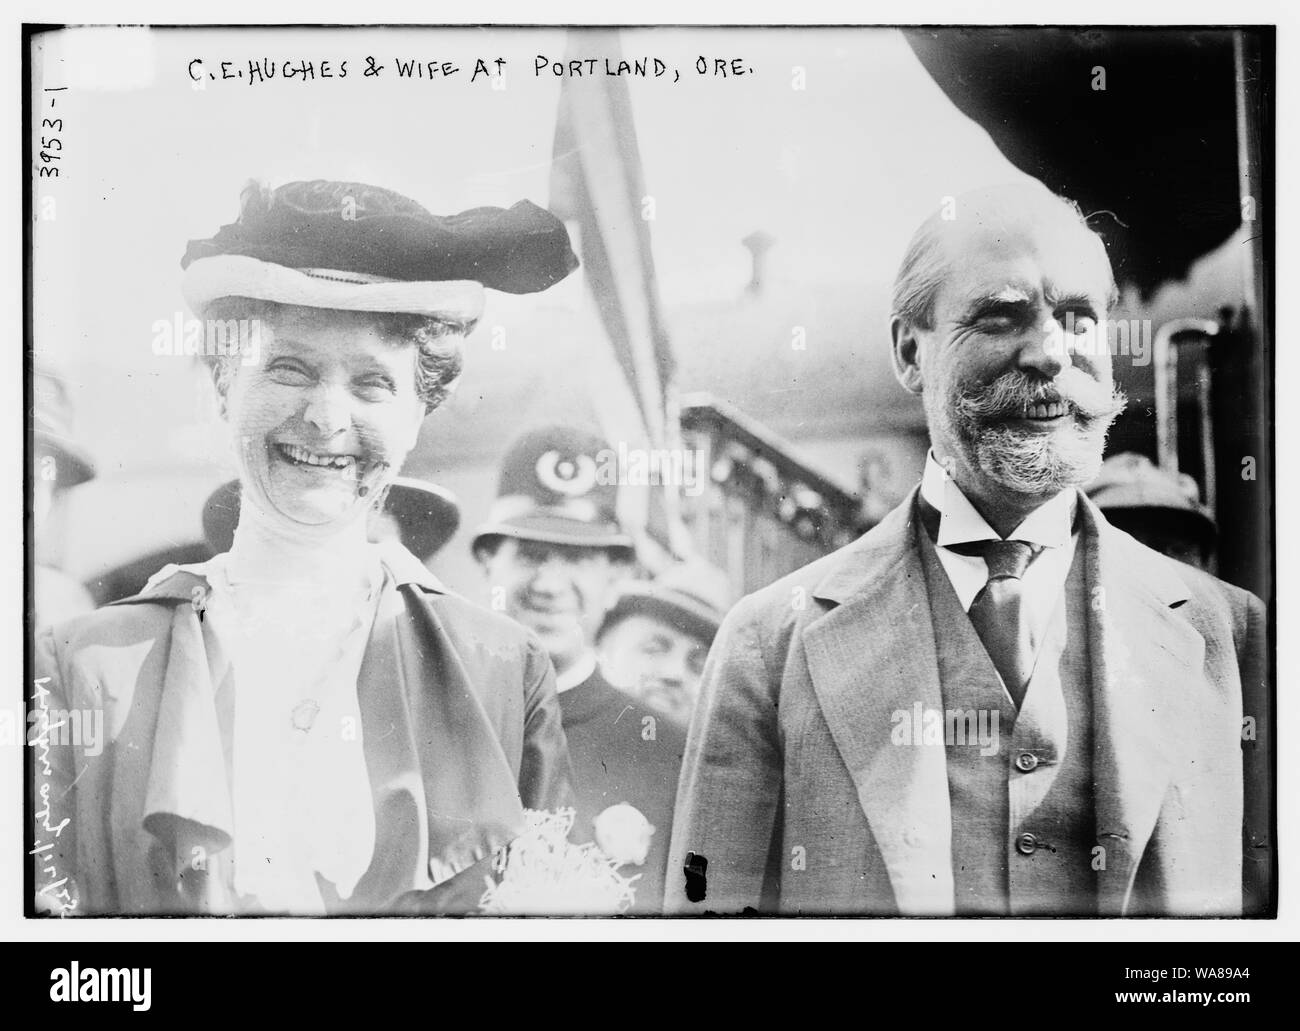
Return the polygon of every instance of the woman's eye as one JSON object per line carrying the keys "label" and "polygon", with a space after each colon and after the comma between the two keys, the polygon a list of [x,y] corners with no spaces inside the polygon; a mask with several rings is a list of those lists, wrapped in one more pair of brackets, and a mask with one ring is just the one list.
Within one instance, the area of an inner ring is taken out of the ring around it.
{"label": "woman's eye", "polygon": [[303,385],[310,382],[310,377],[306,370],[296,364],[284,361],[280,361],[272,364],[268,369],[268,373],[276,382],[287,385]]}
{"label": "woman's eye", "polygon": [[357,395],[361,400],[373,402],[386,401],[393,396],[393,385],[388,380],[380,379],[369,379],[357,385]]}

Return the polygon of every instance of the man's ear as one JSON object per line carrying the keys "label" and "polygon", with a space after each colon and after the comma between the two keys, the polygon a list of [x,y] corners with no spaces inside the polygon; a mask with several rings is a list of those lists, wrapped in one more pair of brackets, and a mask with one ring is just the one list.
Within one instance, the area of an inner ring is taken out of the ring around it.
{"label": "man's ear", "polygon": [[890,328],[892,343],[891,354],[895,375],[901,386],[910,393],[921,394],[923,387],[923,377],[920,362],[920,342],[916,329],[910,320],[898,315],[891,317]]}

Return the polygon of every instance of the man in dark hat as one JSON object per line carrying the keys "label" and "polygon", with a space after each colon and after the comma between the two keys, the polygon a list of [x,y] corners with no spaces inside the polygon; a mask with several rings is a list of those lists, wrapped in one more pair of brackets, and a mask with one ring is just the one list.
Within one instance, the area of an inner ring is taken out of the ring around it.
{"label": "man in dark hat", "polygon": [[49,365],[40,364],[34,372],[34,413],[33,519],[36,559],[34,570],[34,595],[35,626],[39,628],[93,610],[94,603],[86,588],[61,568],[60,546],[63,542],[61,504],[68,490],[93,478],[96,470],[89,456],[72,434],[72,404],[65,379]]}
{"label": "man in dark hat", "polygon": [[[460,521],[459,503],[452,492],[434,483],[414,477],[400,476],[392,481],[382,505],[370,512],[367,535],[372,542],[396,541],[427,567],[456,532]],[[204,506],[202,518],[205,539],[213,554],[222,554],[231,548],[240,513],[240,485],[238,479],[223,484],[210,495]]]}
{"label": "man in dark hat", "polygon": [[555,667],[563,724],[573,766],[576,807],[573,841],[594,841],[607,854],[638,874],[634,913],[660,913],[677,778],[685,745],[685,728],[609,684],[598,669],[595,636],[635,560],[634,541],[621,527],[617,514],[618,476],[613,450],[595,434],[564,426],[548,426],[523,434],[508,450],[502,466],[497,499],[471,545],[486,574],[494,608],[499,607],[539,636]]}
{"label": "man in dark hat", "polygon": [[628,583],[604,621],[597,636],[601,668],[611,682],[684,725],[689,725],[698,695],[704,664],[710,647],[730,603],[730,589],[721,571],[700,560],[679,563],[653,580]]}
{"label": "man in dark hat", "polygon": [[1214,519],[1200,502],[1199,489],[1194,478],[1184,473],[1172,473],[1159,467],[1143,454],[1125,452],[1110,456],[1102,464],[1100,475],[1086,488],[1086,493],[1103,513],[1110,524],[1128,533],[1153,550],[1197,568],[1206,569],[1214,552],[1217,530]]}

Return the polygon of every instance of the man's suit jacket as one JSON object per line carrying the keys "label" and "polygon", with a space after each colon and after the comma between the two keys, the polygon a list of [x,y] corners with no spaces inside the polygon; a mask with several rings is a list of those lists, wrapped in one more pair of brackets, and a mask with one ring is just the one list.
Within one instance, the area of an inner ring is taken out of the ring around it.
{"label": "man's suit jacket", "polygon": [[593,821],[609,807],[625,803],[634,806],[654,828],[646,861],[640,866],[624,865],[620,872],[635,877],[635,901],[629,912],[636,915],[661,915],[675,797],[686,740],[685,728],[609,684],[598,668],[583,683],[559,695],[563,722],[573,770],[575,820],[571,841],[580,842],[595,841]]}
{"label": "man's suit jacket", "polygon": [[[76,913],[111,914],[222,912],[233,908],[220,869],[228,860],[233,822],[218,697],[228,697],[213,677],[220,645],[195,602],[207,588],[203,577],[176,569],[136,596],[48,630],[37,642],[37,706],[49,710],[102,711],[106,741],[90,747],[57,743],[31,749],[36,848],[36,891],[67,876],[76,886]],[[372,863],[350,899],[330,908],[350,912],[474,909],[492,853],[523,830],[523,808],[552,809],[572,804],[569,765],[551,663],[537,639],[514,623],[451,594],[404,548],[387,546],[383,589],[358,680],[363,745],[376,814],[376,846]]]}
{"label": "man's suit jacket", "polygon": [[[667,892],[668,911],[900,914],[952,914],[954,906],[950,808],[944,747],[902,747],[891,743],[892,714],[914,707],[943,710],[931,613],[918,545],[914,490],[908,500],[856,542],[747,598],[730,613],[713,647],[689,738],[679,789]],[[1115,529],[1081,493],[1094,725],[1095,820],[1105,868],[1097,871],[1100,914],[1230,915],[1267,909],[1272,867],[1266,613],[1256,597],[1158,554]],[[704,877],[691,876],[693,902],[682,869],[690,852]]]}

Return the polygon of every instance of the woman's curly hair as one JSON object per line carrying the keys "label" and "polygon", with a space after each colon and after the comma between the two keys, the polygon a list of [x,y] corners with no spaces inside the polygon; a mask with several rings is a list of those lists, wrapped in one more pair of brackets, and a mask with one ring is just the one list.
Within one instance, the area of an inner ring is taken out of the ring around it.
{"label": "woman's curly hair", "polygon": [[[462,342],[476,324],[474,320],[461,321],[407,313],[372,313],[347,311],[338,314],[352,318],[369,319],[385,338],[404,344],[413,344],[416,348],[415,384],[418,397],[424,402],[426,413],[430,413],[446,401],[460,376],[463,368]],[[206,306],[200,316],[204,321],[257,320],[273,323],[298,306],[245,297],[232,296],[219,298]],[[200,358],[208,367],[219,394],[224,396],[240,360],[238,354],[205,354]],[[326,309],[307,309],[316,313]]]}

